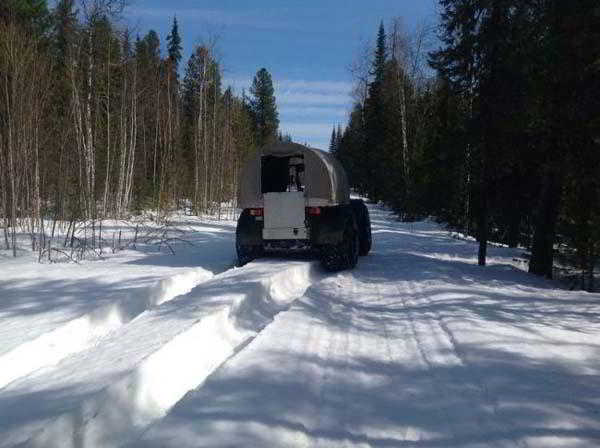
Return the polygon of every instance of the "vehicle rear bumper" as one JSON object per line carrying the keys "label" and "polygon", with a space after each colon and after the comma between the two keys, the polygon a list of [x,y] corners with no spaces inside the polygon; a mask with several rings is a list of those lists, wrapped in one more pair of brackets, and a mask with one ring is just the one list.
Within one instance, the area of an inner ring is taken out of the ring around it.
{"label": "vehicle rear bumper", "polygon": [[287,227],[283,228],[264,228],[262,232],[263,238],[266,242],[273,240],[308,240],[309,236],[308,231],[306,227]]}
{"label": "vehicle rear bumper", "polygon": [[314,250],[313,246],[309,240],[303,239],[299,239],[295,240],[291,239],[284,239],[280,240],[272,240],[264,241],[263,247],[265,251],[272,252],[308,252]]}

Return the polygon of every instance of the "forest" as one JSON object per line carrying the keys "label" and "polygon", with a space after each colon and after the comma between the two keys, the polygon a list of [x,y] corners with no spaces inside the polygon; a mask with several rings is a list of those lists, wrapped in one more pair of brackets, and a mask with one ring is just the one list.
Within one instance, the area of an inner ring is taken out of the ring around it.
{"label": "forest", "polygon": [[271,139],[284,137],[278,134],[278,118],[271,75],[265,68],[258,71],[248,93],[241,96],[222,86],[222,69],[214,53],[214,43],[197,45],[188,61],[182,61],[182,43],[176,17],[165,41],[153,30],[143,36],[135,35],[119,21],[126,3],[121,0],[60,0],[51,11],[45,0],[7,0],[0,5],[0,214],[2,220],[3,244],[16,255],[18,231],[31,234],[32,250],[43,250],[54,238],[57,222],[73,234],[76,228],[89,227],[94,245],[96,227],[106,218],[122,218],[151,209],[158,220],[175,210],[185,209],[195,214],[205,213],[220,214],[222,204],[232,200],[237,187],[240,164],[245,157]]}
{"label": "forest", "polygon": [[465,234],[474,236],[479,242],[478,264],[485,265],[488,241],[530,249],[529,273],[551,278],[568,266],[577,268],[574,287],[594,290],[594,271],[600,252],[600,5],[595,0],[440,0],[439,28],[433,31],[439,41],[430,51],[425,44],[431,31],[423,27],[408,32],[397,19],[381,23],[375,44],[357,66],[355,104],[346,127],[334,126],[329,147],[345,165],[356,188],[371,199],[390,204],[405,221],[431,216]]}
{"label": "forest", "polygon": [[[334,125],[329,149],[344,163],[356,192],[390,205],[402,220],[409,221],[431,217],[479,241],[478,263],[484,266],[489,241],[530,250],[529,272],[549,278],[557,275],[557,269],[571,266],[577,268],[577,287],[594,291],[594,268],[600,255],[600,10],[596,0],[440,0],[436,25],[409,30],[392,14],[383,18],[374,43],[359,54],[351,72],[355,78],[354,103],[347,123]],[[33,250],[41,250],[52,242],[57,223],[73,233],[78,225],[94,228],[106,218],[125,218],[151,209],[158,220],[175,210],[219,214],[223,204],[234,200],[241,161],[272,139],[291,139],[280,134],[273,81],[267,69],[259,69],[246,95],[223,85],[221,65],[212,42],[196,46],[188,61],[182,61],[182,43],[176,18],[164,39],[153,30],[140,37],[120,22],[124,0],[59,0],[52,9],[45,0],[4,0],[0,6],[0,203],[1,245],[17,254],[17,233],[29,233]]]}

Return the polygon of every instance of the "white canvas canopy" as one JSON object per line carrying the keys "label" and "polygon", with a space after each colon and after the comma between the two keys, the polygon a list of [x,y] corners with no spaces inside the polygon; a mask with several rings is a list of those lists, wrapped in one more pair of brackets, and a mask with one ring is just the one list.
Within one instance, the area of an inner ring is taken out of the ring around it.
{"label": "white canvas canopy", "polygon": [[304,177],[304,191],[308,206],[331,206],[349,203],[349,186],[345,171],[339,162],[330,154],[321,150],[294,143],[284,142],[277,142],[264,147],[260,153],[249,159],[242,169],[238,193],[238,208],[255,208],[264,207],[261,177],[262,158],[266,156],[283,157],[303,156],[305,168]]}

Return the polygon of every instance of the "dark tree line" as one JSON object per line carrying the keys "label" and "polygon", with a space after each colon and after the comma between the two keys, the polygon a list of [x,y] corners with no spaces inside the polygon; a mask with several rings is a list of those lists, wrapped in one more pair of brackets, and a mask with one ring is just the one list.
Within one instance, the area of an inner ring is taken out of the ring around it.
{"label": "dark tree line", "polygon": [[278,119],[271,77],[264,68],[258,72],[247,99],[222,86],[220,65],[210,45],[198,45],[188,61],[182,66],[182,42],[176,18],[164,45],[155,30],[138,37],[120,26],[117,19],[125,6],[122,0],[60,0],[51,11],[44,0],[5,0],[0,6],[0,216],[5,246],[16,251],[16,234],[23,229],[31,234],[34,246],[42,250],[58,223],[71,229],[107,218],[122,218],[141,211],[155,210],[159,217],[187,206],[193,213],[220,212],[221,204],[234,198],[242,161],[260,145],[278,137]]}
{"label": "dark tree line", "polygon": [[419,40],[398,32],[397,21],[387,34],[382,23],[368,72],[358,79],[359,96],[339,142],[339,131],[332,140],[332,147],[350,172],[356,188],[371,198],[389,203],[406,220],[433,214],[453,227],[476,236],[480,243],[479,262],[485,265],[488,240],[501,241],[514,248],[519,244],[531,248],[530,272],[552,278],[555,257],[568,254],[581,269],[582,286],[592,290],[594,266],[600,254],[600,19],[600,4],[593,0],[440,0],[441,14],[439,33],[441,47],[427,56],[432,76],[423,76],[413,70],[419,58]]}

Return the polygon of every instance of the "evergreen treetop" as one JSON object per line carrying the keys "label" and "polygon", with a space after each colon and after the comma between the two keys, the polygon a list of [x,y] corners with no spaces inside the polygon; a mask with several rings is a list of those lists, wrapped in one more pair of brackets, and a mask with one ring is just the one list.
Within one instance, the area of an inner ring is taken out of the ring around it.
{"label": "evergreen treetop", "polygon": [[250,92],[253,98],[250,98],[250,107],[254,118],[257,135],[258,144],[261,146],[276,138],[279,125],[279,120],[272,79],[270,74],[265,68],[261,68],[254,77]]}
{"label": "evergreen treetop", "polygon": [[174,17],[171,31],[167,38],[168,45],[167,46],[169,58],[177,70],[178,65],[181,60],[182,56],[182,51],[181,38],[179,34],[177,18]]}
{"label": "evergreen treetop", "polygon": [[375,54],[373,65],[371,73],[374,77],[374,82],[382,83],[385,75],[385,69],[387,58],[386,36],[383,21],[381,21],[378,32]]}
{"label": "evergreen treetop", "polygon": [[336,128],[334,125],[330,139],[329,150],[331,153],[335,153],[337,148],[336,147],[337,139]]}
{"label": "evergreen treetop", "polygon": [[144,38],[146,44],[149,57],[154,61],[159,61],[160,57],[160,40],[158,35],[156,31],[150,30]]}
{"label": "evergreen treetop", "polygon": [[54,38],[57,57],[60,63],[64,64],[75,32],[77,28],[77,11],[75,8],[75,0],[60,0],[57,4],[52,15],[53,28],[52,33]]}

